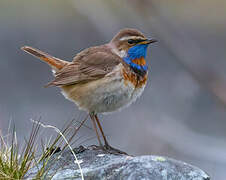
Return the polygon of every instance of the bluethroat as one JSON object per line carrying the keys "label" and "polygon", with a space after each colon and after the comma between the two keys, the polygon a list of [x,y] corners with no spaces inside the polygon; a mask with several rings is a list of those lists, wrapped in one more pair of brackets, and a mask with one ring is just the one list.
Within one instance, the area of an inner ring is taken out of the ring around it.
{"label": "bluethroat", "polygon": [[[50,55],[34,48],[27,46],[22,47],[22,50],[44,61],[52,68],[55,79],[46,85],[49,86],[56,86],[62,88],[62,93],[65,97],[73,102],[82,110],[88,112],[92,121],[100,146],[106,150],[115,150],[108,143],[98,118],[97,113],[107,113],[116,111],[128,106],[138,98],[142,93],[147,82],[148,74],[148,67],[145,60],[147,52],[147,48],[150,43],[156,42],[156,39],[148,39],[139,31],[135,29],[128,29],[123,29],[118,32],[109,43],[102,45],[88,48],[82,51],[75,56],[72,62],[65,61]],[[104,145],[103,147],[99,134],[99,130],[102,135],[104,141]],[[97,125],[99,129],[98,132]]]}

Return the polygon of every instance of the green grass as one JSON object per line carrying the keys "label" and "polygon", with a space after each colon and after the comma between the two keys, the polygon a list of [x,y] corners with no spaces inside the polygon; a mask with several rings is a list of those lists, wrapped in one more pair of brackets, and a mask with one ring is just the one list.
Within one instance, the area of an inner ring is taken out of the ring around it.
{"label": "green grass", "polygon": [[[1,133],[0,136],[0,180],[4,180],[5,179],[9,180],[20,179],[24,179],[25,176],[29,169],[33,168],[39,164],[39,169],[36,175],[35,179],[41,179],[46,173],[47,175],[48,170],[46,166],[50,158],[54,152],[58,149],[54,147],[62,146],[63,151],[67,146],[71,150],[75,159],[75,164],[76,162],[80,168],[77,158],[72,149],[69,143],[71,142],[73,138],[86,120],[85,118],[79,125],[79,126],[74,129],[72,135],[66,138],[65,136],[69,134],[70,127],[72,126],[73,120],[61,131],[53,126],[43,124],[38,121],[33,121],[32,129],[29,136],[28,140],[24,140],[22,147],[18,144],[17,139],[16,133],[14,127],[12,133],[4,137]],[[42,145],[41,154],[38,155],[38,151],[40,152],[36,144],[39,139],[38,138],[40,127],[47,128],[52,128],[59,134],[51,141],[50,139],[48,144],[41,143]],[[82,169],[80,167],[81,177],[83,179]],[[64,141],[64,147],[62,145]]]}
{"label": "green grass", "polygon": [[25,140],[25,143],[21,150],[17,141],[16,133],[14,127],[12,134],[8,134],[6,140],[5,139],[2,134],[0,137],[1,139],[0,148],[0,179],[22,179],[30,167],[31,168],[34,164],[35,158],[35,154],[36,150],[34,146],[36,139],[40,126],[38,125],[33,125],[28,141]]}

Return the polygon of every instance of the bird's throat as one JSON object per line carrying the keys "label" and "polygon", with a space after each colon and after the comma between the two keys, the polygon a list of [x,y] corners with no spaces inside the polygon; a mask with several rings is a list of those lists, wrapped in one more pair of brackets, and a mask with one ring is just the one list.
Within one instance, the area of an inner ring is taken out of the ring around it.
{"label": "bird's throat", "polygon": [[123,59],[131,68],[136,73],[142,76],[144,76],[147,72],[148,68],[146,64],[145,57],[146,57],[147,45],[143,44],[141,45],[137,45],[132,47],[128,50],[127,54]]}

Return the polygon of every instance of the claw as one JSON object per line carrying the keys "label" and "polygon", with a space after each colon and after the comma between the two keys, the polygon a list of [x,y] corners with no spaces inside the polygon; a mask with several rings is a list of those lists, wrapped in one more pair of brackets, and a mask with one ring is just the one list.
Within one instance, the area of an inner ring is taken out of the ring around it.
{"label": "claw", "polygon": [[114,148],[111,146],[107,144],[106,146],[106,143],[103,147],[103,150],[108,153],[118,155],[124,154],[125,155],[129,155],[127,153],[115,148]]}

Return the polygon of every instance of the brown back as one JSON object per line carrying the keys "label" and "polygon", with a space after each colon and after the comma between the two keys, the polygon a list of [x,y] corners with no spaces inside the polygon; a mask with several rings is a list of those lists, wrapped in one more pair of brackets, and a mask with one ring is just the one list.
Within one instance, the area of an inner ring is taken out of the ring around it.
{"label": "brown back", "polygon": [[70,85],[72,84],[83,83],[98,79],[103,77],[107,74],[112,71],[114,67],[118,65],[119,63],[123,63],[123,61],[120,57],[115,54],[112,53],[110,49],[106,44],[102,46],[93,47],[86,49],[75,56],[72,62],[68,65],[67,65],[55,74],[56,75],[55,80],[54,80],[47,85],[50,86],[48,85],[61,86]]}

